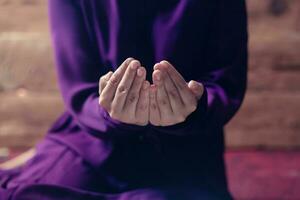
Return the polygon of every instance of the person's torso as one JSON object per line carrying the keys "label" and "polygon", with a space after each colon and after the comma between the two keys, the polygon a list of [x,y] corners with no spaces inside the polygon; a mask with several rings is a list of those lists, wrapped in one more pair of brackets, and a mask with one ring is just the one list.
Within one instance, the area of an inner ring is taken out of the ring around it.
{"label": "person's torso", "polygon": [[195,79],[208,69],[207,63],[208,43],[216,15],[217,5],[216,0],[166,0],[162,1],[154,0],[85,0],[80,2],[82,11],[91,41],[94,45],[95,50],[104,67],[116,69],[127,57],[133,57],[141,61],[142,65],[147,69],[149,81],[151,77],[151,72],[155,63],[164,60],[170,61],[187,80]]}
{"label": "person's torso", "polygon": [[[140,60],[143,66],[147,69],[148,75],[147,79],[150,81],[154,63],[163,60],[169,60],[183,76],[186,80],[195,79],[207,70],[207,57],[208,40],[215,18],[216,0],[167,0],[161,1],[153,0],[79,0],[81,9],[88,32],[95,51],[103,65],[102,67],[107,67],[107,71],[117,68],[127,57],[133,57]],[[141,141],[138,137],[119,142],[112,142],[110,149],[110,154],[100,167],[109,177],[114,177],[116,182],[127,183],[136,186],[162,184],[184,184],[199,185],[208,183],[208,176],[211,176],[212,182],[224,184],[223,147],[223,136],[221,128],[210,134],[214,137],[203,137],[200,132],[197,136],[182,137],[170,136],[160,137],[157,145],[154,140],[146,139]],[[72,139],[67,132],[71,131],[75,138],[87,134],[77,126],[69,115],[64,122],[60,121],[62,128],[57,128],[57,132],[66,133],[66,137],[58,136],[71,145]],[[108,153],[107,147],[101,146],[91,140],[96,138],[86,138],[86,142],[91,139],[89,150]],[[90,156],[87,149],[82,155]],[[81,151],[81,145],[77,145],[77,151]],[[68,121],[69,125],[62,125]]]}

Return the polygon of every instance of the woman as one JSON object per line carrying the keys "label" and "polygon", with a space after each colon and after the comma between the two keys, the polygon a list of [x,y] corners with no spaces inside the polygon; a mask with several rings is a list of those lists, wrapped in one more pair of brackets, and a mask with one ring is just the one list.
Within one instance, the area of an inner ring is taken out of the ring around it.
{"label": "woman", "polygon": [[128,1],[106,0],[49,0],[49,6],[51,26],[59,83],[65,105],[65,111],[48,131],[46,138],[36,147],[36,155],[20,168],[0,172],[1,184],[0,199],[119,199],[166,200],[231,199],[227,189],[223,157],[224,148],[223,127],[233,116],[240,106],[245,93],[247,68],[247,26],[245,2],[240,0],[164,0],[134,0]]}

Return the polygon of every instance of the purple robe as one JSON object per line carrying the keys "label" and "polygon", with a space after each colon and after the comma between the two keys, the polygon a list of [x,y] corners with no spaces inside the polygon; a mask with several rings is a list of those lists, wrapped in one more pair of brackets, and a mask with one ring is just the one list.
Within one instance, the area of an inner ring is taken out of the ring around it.
{"label": "purple robe", "polygon": [[[56,61],[56,68],[61,92],[65,106],[65,110],[48,131],[46,137],[37,146],[37,154],[22,167],[7,171],[0,171],[0,200],[8,199],[17,200],[28,199],[33,200],[66,199],[145,200],[168,200],[231,199],[227,188],[223,156],[224,148],[223,127],[233,116],[240,106],[245,93],[247,72],[247,22],[245,4],[244,0],[118,0],[49,0],[49,16]],[[203,97],[199,100],[197,109],[182,123],[165,127],[149,125],[145,126],[131,125],[112,119],[98,103],[98,79],[110,70],[115,70],[128,56],[140,60],[147,70],[147,79],[150,80],[154,64],[162,60],[169,60],[187,81],[194,80],[204,83],[205,89]]]}

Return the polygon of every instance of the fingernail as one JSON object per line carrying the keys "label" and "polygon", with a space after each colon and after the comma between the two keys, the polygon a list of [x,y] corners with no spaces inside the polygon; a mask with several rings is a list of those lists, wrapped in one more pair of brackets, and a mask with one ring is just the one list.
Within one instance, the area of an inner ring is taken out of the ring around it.
{"label": "fingernail", "polygon": [[191,86],[195,89],[198,89],[199,87],[200,86],[196,83],[195,83]]}
{"label": "fingernail", "polygon": [[193,87],[199,89],[203,88],[201,87],[203,86],[199,83],[195,81]]}
{"label": "fingernail", "polygon": [[125,60],[126,64],[130,64],[131,61],[135,59],[131,57],[129,57]]}
{"label": "fingernail", "polygon": [[142,76],[144,73],[143,69],[141,68],[140,67],[137,71],[137,75],[140,76]]}
{"label": "fingernail", "polygon": [[133,70],[137,69],[138,65],[139,67],[139,63],[134,61],[132,62],[131,63],[131,67],[130,65],[131,69],[135,69]]}
{"label": "fingernail", "polygon": [[169,64],[169,62],[165,60],[164,60],[159,63],[163,64]]}
{"label": "fingernail", "polygon": [[160,64],[158,63],[156,63],[153,68],[155,70],[156,70],[158,65]]}

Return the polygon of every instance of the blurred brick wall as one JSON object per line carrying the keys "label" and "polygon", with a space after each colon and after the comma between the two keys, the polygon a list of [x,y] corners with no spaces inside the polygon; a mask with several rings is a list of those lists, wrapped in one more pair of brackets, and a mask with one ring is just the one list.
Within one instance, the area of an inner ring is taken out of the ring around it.
{"label": "blurred brick wall", "polygon": [[291,148],[300,146],[300,0],[248,0],[249,30],[250,33],[249,54],[250,52],[248,89],[244,104],[239,112],[227,127],[226,139],[229,146],[234,147],[242,146],[247,147],[257,146],[258,147],[284,147]]}
{"label": "blurred brick wall", "polygon": [[46,0],[0,0],[0,115],[0,147],[7,146],[20,147],[31,146],[44,135],[47,129],[59,114],[63,108],[56,81],[53,59],[48,28]]}
{"label": "blurred brick wall", "polygon": [[[300,0],[248,0],[249,19],[250,45],[249,79],[248,90],[243,106],[239,112],[226,128],[226,138],[227,146],[234,148],[244,147],[291,148],[300,146],[300,5]],[[26,147],[31,146],[44,135],[47,129],[63,109],[61,98],[58,92],[50,43],[47,21],[47,9],[45,0],[0,0],[0,141],[0,147]]]}

